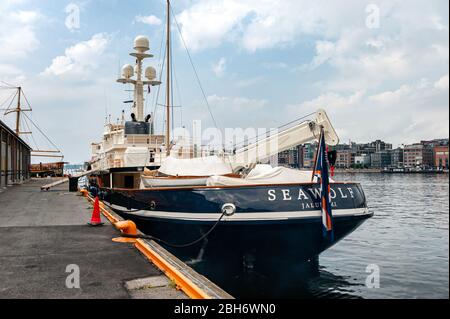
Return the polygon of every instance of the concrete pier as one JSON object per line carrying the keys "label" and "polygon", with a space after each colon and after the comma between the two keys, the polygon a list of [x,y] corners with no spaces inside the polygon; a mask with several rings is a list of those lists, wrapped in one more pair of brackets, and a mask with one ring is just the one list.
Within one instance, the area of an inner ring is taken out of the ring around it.
{"label": "concrete pier", "polygon": [[[163,274],[131,245],[111,242],[111,238],[119,236],[118,232],[105,218],[103,227],[91,227],[86,224],[90,219],[93,207],[82,197],[67,191],[68,184],[59,185],[46,192],[41,192],[41,186],[52,181],[44,179],[30,181],[21,185],[12,186],[0,193],[0,298],[156,298],[161,299],[188,298],[185,294],[177,289]],[[79,267],[80,288],[67,288],[66,282],[69,275],[74,274],[73,267]]]}

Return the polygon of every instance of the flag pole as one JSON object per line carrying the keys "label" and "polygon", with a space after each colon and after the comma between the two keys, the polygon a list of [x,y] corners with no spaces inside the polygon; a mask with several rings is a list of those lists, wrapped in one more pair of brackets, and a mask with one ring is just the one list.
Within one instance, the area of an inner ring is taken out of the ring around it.
{"label": "flag pole", "polygon": [[314,176],[316,175],[317,163],[319,158],[319,154],[321,145],[322,138],[322,134],[324,134],[324,130],[323,126],[320,126],[320,132],[319,139],[319,143],[316,151],[315,154],[314,164],[311,178],[311,182],[315,181],[314,180]]}

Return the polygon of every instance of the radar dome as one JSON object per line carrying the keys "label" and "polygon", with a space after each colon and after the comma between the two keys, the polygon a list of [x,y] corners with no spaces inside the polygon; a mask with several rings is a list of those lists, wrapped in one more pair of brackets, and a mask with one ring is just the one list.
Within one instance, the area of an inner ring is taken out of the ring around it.
{"label": "radar dome", "polygon": [[156,77],[156,72],[155,68],[154,68],[150,66],[146,68],[145,73],[145,77],[149,80],[154,80]]}
{"label": "radar dome", "polygon": [[129,64],[127,64],[122,67],[122,76],[126,79],[127,79],[131,78],[134,74],[134,70],[132,66]]}
{"label": "radar dome", "polygon": [[139,52],[142,53],[143,53],[149,50],[149,39],[146,37],[142,35],[139,36],[134,39],[134,49]]}

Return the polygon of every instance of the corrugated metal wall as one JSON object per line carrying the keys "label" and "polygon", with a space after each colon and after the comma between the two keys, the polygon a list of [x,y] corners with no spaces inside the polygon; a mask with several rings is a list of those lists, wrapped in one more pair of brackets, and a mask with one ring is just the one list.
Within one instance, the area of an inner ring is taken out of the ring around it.
{"label": "corrugated metal wall", "polygon": [[0,120],[0,188],[6,187],[7,185],[11,185],[22,182],[30,178],[29,167],[31,155],[31,148],[9,128]]}

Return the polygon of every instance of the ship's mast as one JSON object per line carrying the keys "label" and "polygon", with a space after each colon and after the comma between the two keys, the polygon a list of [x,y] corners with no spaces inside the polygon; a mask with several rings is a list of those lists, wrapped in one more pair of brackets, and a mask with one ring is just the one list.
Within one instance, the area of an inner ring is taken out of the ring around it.
{"label": "ship's mast", "polygon": [[143,108],[144,104],[143,90],[142,75],[142,63],[143,57],[139,56],[137,56],[136,67],[136,76],[135,93],[134,91],[135,99],[135,103],[137,121],[143,121],[144,119],[144,112]]}
{"label": "ship's mast", "polygon": [[10,113],[16,113],[15,133],[18,135],[25,134],[31,134],[31,132],[22,132],[20,127],[21,117],[21,112],[31,111],[31,107],[26,108],[22,108],[22,103],[21,105],[23,92],[21,87],[11,87],[18,90],[15,96],[17,96],[17,102],[16,107],[12,109],[8,108],[5,112],[4,115],[6,115]]}
{"label": "ship's mast", "polygon": [[18,87],[18,93],[17,106],[16,113],[17,111],[16,122],[16,134],[19,135],[20,133],[20,121],[21,103],[20,105],[21,99],[21,87]]}
{"label": "ship's mast", "polygon": [[[33,137],[33,140],[36,145],[33,145],[38,149],[31,149],[31,156],[34,157],[59,158],[63,159],[64,156],[57,146],[50,140],[47,136],[37,125],[33,120],[24,113],[22,118],[22,112],[31,112],[32,109],[22,88],[23,87],[8,86],[7,89],[13,89],[18,91],[13,97],[13,101],[17,97],[17,103],[15,108],[7,108],[4,114],[5,115],[12,113],[16,113],[15,133],[19,136],[27,134],[32,134],[31,130],[29,131],[23,131],[20,126],[21,120],[25,123],[27,128],[35,127],[38,132],[54,147],[54,150],[40,150]],[[23,107],[22,103],[23,101],[26,107]],[[62,154],[60,155],[53,155],[55,154]],[[10,104],[12,104],[12,100]]]}
{"label": "ship's mast", "polygon": [[165,133],[166,155],[169,156],[170,154],[170,82],[170,71],[171,73],[170,65],[170,56],[171,58],[170,44],[170,0],[167,0],[167,37],[166,44],[167,64],[166,62],[167,67],[166,72],[167,70],[166,99],[166,135]]}

